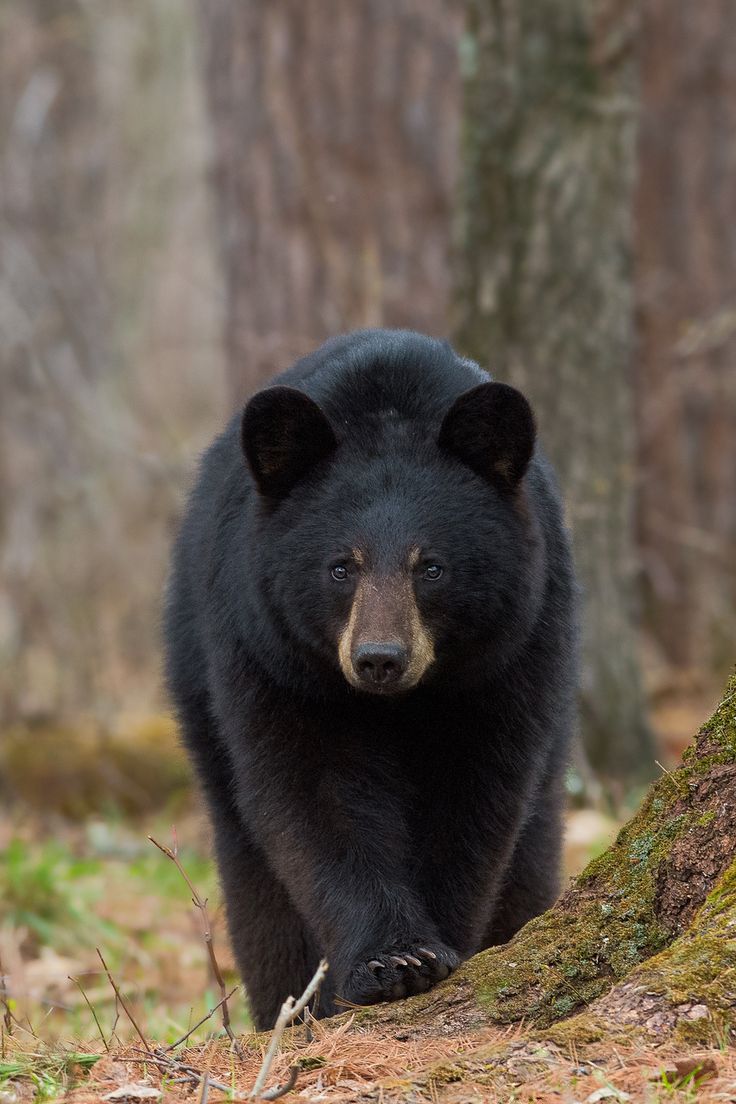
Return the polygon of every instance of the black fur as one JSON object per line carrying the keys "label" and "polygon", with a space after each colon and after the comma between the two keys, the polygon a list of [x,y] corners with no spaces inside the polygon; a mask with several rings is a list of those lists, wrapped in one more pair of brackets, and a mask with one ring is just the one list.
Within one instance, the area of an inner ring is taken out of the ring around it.
{"label": "black fur", "polygon": [[[553,474],[534,442],[534,423],[525,399],[456,355],[448,344],[407,331],[365,331],[334,339],[278,378],[279,388],[257,395],[207,451],[176,545],[166,607],[168,683],[212,819],[232,941],[258,1027],[270,1027],[285,996],[301,993],[322,954],[331,962],[319,1014],[333,1013],[335,996],[362,1004],[426,989],[478,949],[504,940],[551,903],[557,893],[563,788],[575,697],[575,590],[569,545]],[[404,561],[410,547],[445,566],[439,582],[413,576],[416,605],[435,642],[436,660],[414,689],[387,697],[350,687],[338,664],[337,641],[351,610],[352,582],[336,582],[330,571],[358,542],[388,571]]]}

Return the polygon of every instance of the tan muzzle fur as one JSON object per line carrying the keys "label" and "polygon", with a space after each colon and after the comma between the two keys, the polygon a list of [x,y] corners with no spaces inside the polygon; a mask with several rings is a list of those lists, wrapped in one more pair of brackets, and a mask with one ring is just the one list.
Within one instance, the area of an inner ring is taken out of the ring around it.
{"label": "tan muzzle fur", "polygon": [[364,644],[396,643],[407,650],[408,663],[397,686],[401,689],[409,689],[417,684],[435,659],[434,645],[431,636],[422,622],[410,574],[398,572],[388,576],[362,575],[359,581],[346,625],[339,638],[338,651],[340,666],[346,678],[353,686],[363,687],[353,664],[353,657],[357,648]]}

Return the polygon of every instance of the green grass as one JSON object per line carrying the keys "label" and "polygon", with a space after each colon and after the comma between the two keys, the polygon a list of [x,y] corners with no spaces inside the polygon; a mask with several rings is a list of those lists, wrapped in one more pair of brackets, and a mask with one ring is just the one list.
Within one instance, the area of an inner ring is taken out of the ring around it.
{"label": "green grass", "polygon": [[24,928],[35,944],[52,946],[60,951],[69,951],[92,934],[98,939],[114,935],[112,926],[94,918],[92,910],[101,890],[99,883],[101,865],[98,861],[77,858],[61,843],[53,841],[32,845],[19,838],[14,838],[0,855],[0,922],[14,928]]}
{"label": "green grass", "polygon": [[[166,1044],[174,1042],[218,1002],[220,995],[212,984],[199,913],[193,908],[190,891],[173,862],[148,842],[148,829],[159,841],[171,844],[169,825],[151,824],[136,826],[115,819],[91,823],[84,834],[72,829],[52,841],[16,836],[0,851],[0,957],[6,942],[9,960],[0,971],[10,973],[8,1002],[13,1014],[46,1042],[75,1039],[78,1052],[100,1043],[98,1029],[79,989],[66,976],[75,977],[97,1013],[104,1038],[123,1041],[132,1037],[132,1027],[123,1015],[116,1020],[114,995],[97,957],[95,948],[100,947],[116,981],[146,1034]],[[217,954],[229,988],[238,982],[228,951],[215,867],[208,855],[186,843],[178,850],[183,867],[203,898],[208,898]],[[244,997],[238,992],[229,1005],[234,1024],[241,1030],[248,1026]],[[200,1040],[221,1031],[218,1012],[195,1033]],[[189,825],[182,834],[199,837],[200,827]],[[24,975],[25,966],[34,971],[32,984]]]}
{"label": "green grass", "polygon": [[14,1054],[12,1058],[0,1060],[0,1101],[5,1094],[11,1100],[15,1097],[14,1086],[17,1081],[30,1082],[34,1089],[34,1101],[55,1100],[80,1081],[99,1060],[101,1055],[87,1052],[41,1049],[32,1051]]}

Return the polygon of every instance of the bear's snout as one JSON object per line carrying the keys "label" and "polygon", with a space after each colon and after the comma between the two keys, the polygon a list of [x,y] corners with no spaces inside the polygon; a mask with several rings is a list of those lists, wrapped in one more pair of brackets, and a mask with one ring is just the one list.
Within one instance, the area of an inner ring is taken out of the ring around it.
{"label": "bear's snout", "polygon": [[358,679],[370,689],[382,691],[397,688],[408,667],[408,652],[406,646],[396,642],[368,642],[357,645],[352,656],[352,665]]}
{"label": "bear's snout", "polygon": [[380,575],[367,572],[360,576],[354,594],[349,616],[338,640],[338,656],[341,669],[348,682],[357,689],[377,693],[386,694],[409,690],[417,684],[435,659],[433,642],[420,616],[410,573],[397,571],[392,574]]}

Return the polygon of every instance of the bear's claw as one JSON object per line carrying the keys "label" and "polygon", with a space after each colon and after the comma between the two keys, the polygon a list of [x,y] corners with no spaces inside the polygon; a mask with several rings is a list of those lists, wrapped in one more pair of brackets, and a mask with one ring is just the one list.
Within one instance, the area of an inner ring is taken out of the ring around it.
{"label": "bear's claw", "polygon": [[351,1003],[362,1005],[394,1000],[425,991],[448,976],[458,964],[460,960],[456,952],[440,942],[435,943],[436,950],[410,942],[411,951],[396,946],[379,951],[380,956],[360,961],[350,970],[341,988],[340,994]]}

